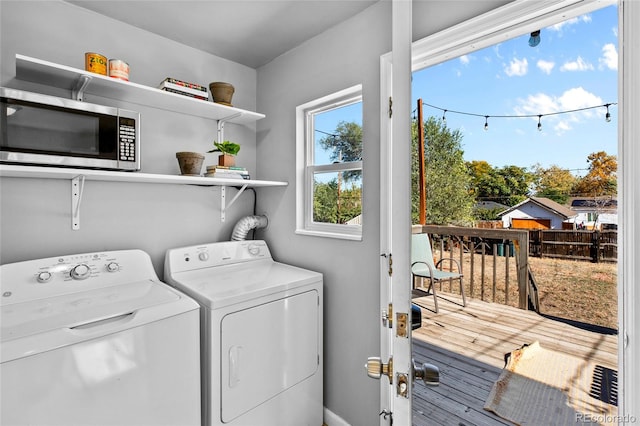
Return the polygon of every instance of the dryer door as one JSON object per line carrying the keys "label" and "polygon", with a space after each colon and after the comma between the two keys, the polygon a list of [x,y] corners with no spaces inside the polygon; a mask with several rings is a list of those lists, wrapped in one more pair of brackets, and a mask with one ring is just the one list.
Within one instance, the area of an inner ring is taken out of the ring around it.
{"label": "dryer door", "polygon": [[227,423],[310,377],[319,369],[319,334],[321,333],[319,321],[319,295],[317,291],[312,290],[288,297],[262,304],[226,315],[221,322],[221,412],[222,422]]}

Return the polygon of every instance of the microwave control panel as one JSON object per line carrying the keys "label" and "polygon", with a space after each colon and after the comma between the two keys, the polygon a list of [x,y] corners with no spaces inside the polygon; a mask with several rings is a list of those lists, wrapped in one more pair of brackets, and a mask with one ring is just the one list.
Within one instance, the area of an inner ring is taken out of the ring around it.
{"label": "microwave control panel", "polygon": [[119,117],[119,129],[118,133],[119,139],[119,161],[136,161],[136,131],[135,120],[130,118]]}

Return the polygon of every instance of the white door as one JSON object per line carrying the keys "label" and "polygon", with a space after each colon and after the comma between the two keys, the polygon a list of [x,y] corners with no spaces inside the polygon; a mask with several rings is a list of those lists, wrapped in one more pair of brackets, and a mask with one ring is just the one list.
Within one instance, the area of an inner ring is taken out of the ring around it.
{"label": "white door", "polygon": [[[408,381],[406,397],[399,395],[399,375],[412,373],[410,325],[407,326],[408,339],[397,336],[397,315],[410,312],[410,201],[409,151],[410,72],[496,43],[501,39],[512,37],[585,13],[592,9],[605,6],[607,2],[566,0],[543,2],[517,1],[413,44],[412,65],[407,73],[406,55],[411,53],[411,1],[393,0],[393,52],[381,57],[381,264],[380,307],[383,319],[381,330],[381,362],[386,363],[393,358],[390,379],[381,378],[380,424],[404,425],[411,425],[411,380]],[[619,345],[622,375],[620,383],[623,392],[619,407],[620,418],[638,419],[640,371],[637,366],[640,347],[637,330],[640,325],[640,314],[634,307],[638,299],[634,284],[637,274],[638,251],[636,247],[639,233],[637,224],[640,220],[640,200],[635,193],[640,177],[640,169],[631,165],[640,163],[640,151],[633,142],[640,133],[638,121],[633,119],[640,109],[639,58],[635,46],[640,45],[640,31],[629,23],[636,22],[640,14],[640,2],[619,0],[620,11],[621,51],[620,119],[620,192],[623,202],[621,213],[622,230],[621,237],[626,243],[620,257],[619,290],[620,331]],[[393,319],[392,328],[386,319]]]}
{"label": "white door", "polygon": [[[385,364],[384,377],[380,377],[381,402],[380,425],[411,425],[411,393],[412,371],[410,327],[410,242],[409,235],[411,231],[411,116],[411,72],[412,2],[404,0],[392,0],[392,38],[393,52],[381,58],[381,195],[381,314],[381,346],[380,363]],[[370,369],[375,376],[376,365],[374,361]]]}

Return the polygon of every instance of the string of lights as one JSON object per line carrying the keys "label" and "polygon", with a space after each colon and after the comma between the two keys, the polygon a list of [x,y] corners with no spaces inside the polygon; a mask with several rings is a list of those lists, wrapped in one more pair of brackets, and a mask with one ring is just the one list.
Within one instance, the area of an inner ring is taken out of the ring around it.
{"label": "string of lights", "polygon": [[614,102],[607,103],[600,105],[569,110],[559,111],[542,114],[503,115],[491,115],[468,112],[447,109],[423,102],[422,105],[439,110],[443,112],[442,121],[446,125],[446,113],[465,115],[470,116],[481,117],[485,119],[484,130],[488,131],[489,127],[488,122],[489,118],[538,118],[538,122],[537,127],[538,131],[542,131],[542,117],[549,116],[572,113],[599,108],[606,108],[605,121],[610,123],[611,117],[609,107],[618,105]]}

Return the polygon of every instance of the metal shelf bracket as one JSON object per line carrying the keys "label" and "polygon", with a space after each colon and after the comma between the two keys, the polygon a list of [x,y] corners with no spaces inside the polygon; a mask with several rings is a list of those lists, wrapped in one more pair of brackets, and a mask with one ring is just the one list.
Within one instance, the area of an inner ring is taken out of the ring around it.
{"label": "metal shelf bracket", "polygon": [[89,75],[81,75],[76,82],[74,89],[72,91],[72,98],[78,101],[83,101],[84,96],[84,92],[92,79]]}
{"label": "metal shelf bracket", "polygon": [[84,189],[85,179],[85,175],[78,175],[80,176],[73,177],[71,181],[71,206],[72,226],[72,230],[80,230],[80,208]]}
{"label": "metal shelf bracket", "polygon": [[239,117],[243,115],[243,113],[239,112],[237,113],[232,115],[224,118],[219,119],[217,123],[217,142],[221,143],[224,142],[224,124],[228,121],[232,120]]}
{"label": "metal shelf bracket", "polygon": [[248,186],[248,184],[245,184],[241,187],[240,187],[237,193],[230,201],[227,206],[226,201],[226,186],[221,186],[221,222],[225,223],[226,217],[226,210],[232,206]]}

